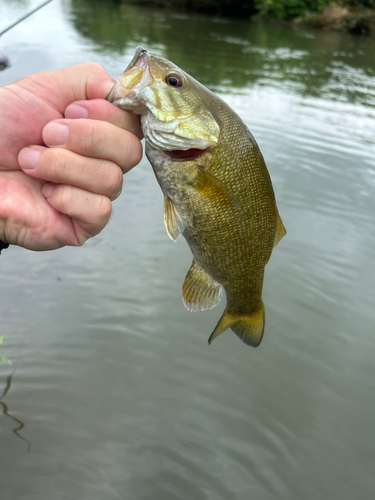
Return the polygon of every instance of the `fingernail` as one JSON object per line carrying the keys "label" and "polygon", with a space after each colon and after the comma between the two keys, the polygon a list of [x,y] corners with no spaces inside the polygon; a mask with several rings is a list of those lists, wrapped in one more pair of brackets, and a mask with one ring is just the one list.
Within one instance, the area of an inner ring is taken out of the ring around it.
{"label": "fingernail", "polygon": [[52,122],[45,126],[43,133],[43,139],[46,144],[50,146],[61,146],[65,145],[68,134],[68,126],[64,124]]}
{"label": "fingernail", "polygon": [[73,103],[68,106],[65,111],[65,118],[72,119],[87,118],[88,114],[88,110],[82,106],[75,103]]}
{"label": "fingernail", "polygon": [[28,170],[29,169],[34,169],[38,166],[37,165],[40,155],[40,150],[32,148],[33,147],[26,147],[20,151],[18,159],[20,165],[22,169]]}
{"label": "fingernail", "polygon": [[52,190],[53,190],[54,184],[53,184],[48,183],[43,186],[41,191],[42,191],[43,196],[48,199],[51,194]]}

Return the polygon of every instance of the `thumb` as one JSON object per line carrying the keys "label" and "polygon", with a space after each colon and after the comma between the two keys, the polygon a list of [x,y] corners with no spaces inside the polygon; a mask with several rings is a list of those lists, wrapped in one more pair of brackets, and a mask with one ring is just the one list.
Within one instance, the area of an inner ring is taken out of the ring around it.
{"label": "thumb", "polygon": [[[78,100],[104,99],[111,89],[114,83],[114,79],[105,71],[103,67],[96,63],[89,62],[72,66],[58,70],[34,74],[26,78],[34,81],[35,85],[33,89],[34,94],[46,101],[50,103],[63,115],[66,107],[71,103]],[[23,79],[16,83],[22,86]],[[29,85],[30,80],[26,83]]]}

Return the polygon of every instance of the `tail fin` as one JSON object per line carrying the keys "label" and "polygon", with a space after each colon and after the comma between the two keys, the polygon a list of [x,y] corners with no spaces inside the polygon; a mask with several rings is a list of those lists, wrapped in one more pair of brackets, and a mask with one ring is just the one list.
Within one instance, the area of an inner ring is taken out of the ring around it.
{"label": "tail fin", "polygon": [[244,343],[253,347],[257,347],[261,342],[264,330],[264,306],[262,301],[258,309],[250,314],[238,315],[232,315],[225,310],[222,316],[208,341],[209,344],[219,335],[227,329],[230,328],[239,336]]}

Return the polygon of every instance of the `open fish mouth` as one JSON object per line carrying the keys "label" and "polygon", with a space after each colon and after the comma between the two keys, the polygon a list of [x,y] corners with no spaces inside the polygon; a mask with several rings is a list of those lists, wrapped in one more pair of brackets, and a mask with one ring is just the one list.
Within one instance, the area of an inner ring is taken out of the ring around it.
{"label": "open fish mouth", "polygon": [[140,106],[140,102],[136,98],[138,92],[153,82],[153,79],[150,72],[149,56],[146,50],[141,47],[137,47],[136,52],[131,61],[123,73],[119,77],[117,81],[105,99],[123,109],[130,111],[134,111],[139,114],[147,112],[148,110],[146,106]]}
{"label": "open fish mouth", "polygon": [[126,72],[132,69],[136,64],[141,56],[147,57],[147,61],[149,57],[147,51],[147,50],[140,46],[137,46],[135,53],[132,59],[125,70],[123,71]]}

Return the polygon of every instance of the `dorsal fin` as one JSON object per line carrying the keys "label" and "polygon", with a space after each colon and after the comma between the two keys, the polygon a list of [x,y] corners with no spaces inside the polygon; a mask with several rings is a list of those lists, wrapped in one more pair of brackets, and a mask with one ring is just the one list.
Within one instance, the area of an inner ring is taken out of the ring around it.
{"label": "dorsal fin", "polygon": [[286,235],[286,231],[282,221],[278,212],[277,213],[277,220],[275,238],[274,243],[274,247],[278,244],[281,239]]}

